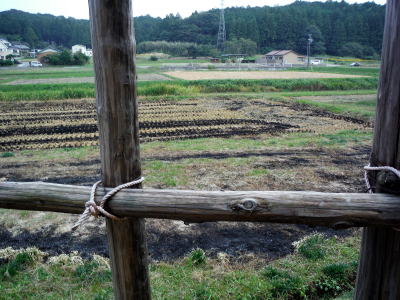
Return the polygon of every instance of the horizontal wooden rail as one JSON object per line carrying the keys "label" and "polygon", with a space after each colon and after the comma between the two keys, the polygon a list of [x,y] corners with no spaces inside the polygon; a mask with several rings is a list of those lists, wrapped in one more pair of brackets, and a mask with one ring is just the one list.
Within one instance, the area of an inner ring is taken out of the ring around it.
{"label": "horizontal wooden rail", "polygon": [[[286,191],[201,191],[145,189],[141,190],[131,190],[127,189],[120,192],[109,201],[109,209],[113,214],[123,217],[139,217],[183,220],[188,222],[223,221],[242,221],[288,223],[329,226],[335,228],[343,228],[376,225],[400,226],[400,197],[387,194],[333,193]],[[2,182],[0,186],[0,208],[59,212],[80,214],[84,209],[84,204],[89,199],[90,187],[33,182],[28,183]],[[110,189],[99,188],[96,197],[96,201],[100,201],[101,197]]]}

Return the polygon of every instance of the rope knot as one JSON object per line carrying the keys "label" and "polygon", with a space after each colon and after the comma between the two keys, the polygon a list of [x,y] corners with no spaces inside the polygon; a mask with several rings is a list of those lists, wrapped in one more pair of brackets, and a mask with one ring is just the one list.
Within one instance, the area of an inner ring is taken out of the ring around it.
{"label": "rope knot", "polygon": [[397,176],[399,179],[400,177],[400,171],[390,166],[384,166],[374,167],[369,164],[368,165],[364,167],[364,179],[369,193],[373,193],[373,192],[368,176],[368,172],[373,171],[387,171],[391,172]]}
{"label": "rope knot", "polygon": [[121,190],[141,183],[145,180],[142,176],[141,178],[118,186],[113,189],[104,196],[101,201],[99,205],[95,202],[95,195],[98,185],[102,183],[101,181],[96,182],[92,187],[89,200],[85,204],[85,209],[78,220],[74,225],[71,230],[74,230],[89,220],[90,216],[92,216],[96,218],[102,215],[111,219],[116,220],[122,219],[106,211],[104,207],[108,199],[109,199]]}

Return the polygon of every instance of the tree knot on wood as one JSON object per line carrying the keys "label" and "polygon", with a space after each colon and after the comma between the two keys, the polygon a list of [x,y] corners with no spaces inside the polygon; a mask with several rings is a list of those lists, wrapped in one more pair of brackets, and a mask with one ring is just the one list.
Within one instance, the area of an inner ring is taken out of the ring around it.
{"label": "tree knot on wood", "polygon": [[339,221],[335,223],[330,226],[334,229],[340,230],[338,229],[345,229],[349,228],[354,227],[354,224],[350,222],[344,221]]}
{"label": "tree knot on wood", "polygon": [[257,209],[258,205],[258,203],[255,199],[251,198],[245,198],[241,200],[233,203],[230,206],[232,210],[237,211],[242,211],[253,212]]}

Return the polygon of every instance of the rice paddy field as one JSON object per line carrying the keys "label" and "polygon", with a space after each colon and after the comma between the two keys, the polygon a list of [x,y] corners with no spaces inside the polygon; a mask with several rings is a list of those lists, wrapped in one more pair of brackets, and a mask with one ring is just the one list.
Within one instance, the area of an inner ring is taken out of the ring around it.
{"label": "rice paddy field", "polygon": [[[375,68],[323,67],[311,69],[272,71],[163,71],[164,60],[156,63],[138,57],[138,76],[139,114],[142,166],[146,180],[143,188],[162,188],[212,190],[306,190],[338,192],[365,192],[361,169],[368,161],[373,128],[379,70]],[[153,299],[351,299],[358,261],[360,231],[356,229],[342,231],[298,225],[223,222],[215,223],[187,224],[177,221],[148,219],[146,233],[149,249]],[[77,68],[0,69],[0,181],[39,181],[68,184],[91,185],[100,178],[100,166],[93,71],[91,65]],[[0,299],[113,299],[104,220],[96,220],[74,233],[69,230],[78,217],[73,215],[0,209]],[[174,61],[175,65],[204,62]]]}

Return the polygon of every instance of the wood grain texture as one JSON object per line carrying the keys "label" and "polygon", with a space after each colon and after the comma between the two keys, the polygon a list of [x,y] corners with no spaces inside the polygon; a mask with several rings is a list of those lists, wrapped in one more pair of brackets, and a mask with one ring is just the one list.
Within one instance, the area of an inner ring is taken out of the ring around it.
{"label": "wood grain texture", "polygon": [[[382,51],[382,58],[374,136],[372,152],[370,162],[372,166],[388,165],[400,170],[400,149],[399,145],[400,139],[400,0],[387,0],[386,17]],[[382,299],[389,300],[400,299],[400,232],[389,228],[369,227],[364,230],[362,244],[355,299]],[[371,173],[371,178],[376,184],[375,192],[389,192],[377,177],[379,172]]]}
{"label": "wood grain texture", "polygon": [[[385,225],[400,226],[400,196],[385,194],[337,193],[274,191],[198,191],[146,189],[136,190],[127,189],[121,191],[109,200],[109,211],[120,217],[139,217],[172,219],[190,221],[247,221],[293,223],[328,226],[338,228],[372,225]],[[90,187],[74,186],[44,183],[21,183],[5,182],[0,184],[0,208],[63,212],[80,214],[84,209],[84,203],[89,199]],[[255,208],[248,211],[241,208],[250,198],[256,202]],[[95,198],[98,203],[109,189],[99,188]]]}
{"label": "wood grain texture", "polygon": [[[102,173],[102,179],[105,186],[114,187],[141,177],[138,123],[138,108],[136,98],[136,89],[135,46],[132,7],[131,0],[89,0],[91,30],[96,88],[96,100],[99,128],[100,150]],[[128,219],[120,222],[107,220],[107,228],[109,248],[113,277],[114,294],[116,299],[151,299],[148,275],[147,254],[147,248],[144,236],[145,225],[143,219]]]}

